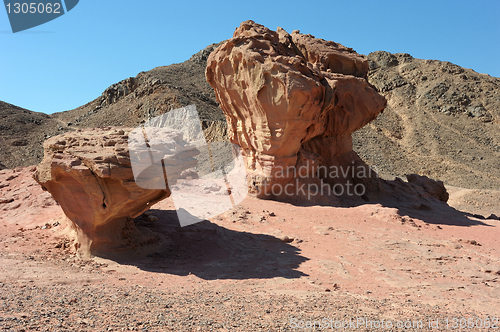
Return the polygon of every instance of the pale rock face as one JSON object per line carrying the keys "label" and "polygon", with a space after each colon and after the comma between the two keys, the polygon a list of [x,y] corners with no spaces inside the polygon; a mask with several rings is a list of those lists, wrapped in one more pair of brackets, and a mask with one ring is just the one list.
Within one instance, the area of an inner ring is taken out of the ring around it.
{"label": "pale rock face", "polygon": [[[302,169],[301,183],[317,183],[317,167],[368,167],[352,149],[351,134],[371,121],[385,108],[386,100],[367,82],[368,62],[365,57],[339,44],[294,32],[290,34],[280,28],[275,32],[251,21],[245,21],[237,28],[232,38],[219,46],[208,58],[206,73],[206,78],[215,91],[217,99],[227,118],[230,141],[241,146],[246,160],[246,167],[249,174],[249,191],[260,197],[281,196],[267,190],[274,184],[284,185],[295,181],[296,176],[283,175],[283,169]],[[349,170],[342,178],[323,178],[329,184],[366,181],[366,178],[356,179]]]}
{"label": "pale rock face", "polygon": [[132,171],[127,141],[130,128],[108,127],[109,128],[81,130],[67,133],[51,138],[44,143],[44,158],[35,171],[34,178],[45,190],[49,191],[61,207],[66,215],[73,223],[77,232],[80,248],[79,252],[83,255],[116,250],[122,250],[126,242],[124,229],[128,221],[146,211],[154,204],[170,195],[168,188],[164,190],[142,188],[137,185]]}

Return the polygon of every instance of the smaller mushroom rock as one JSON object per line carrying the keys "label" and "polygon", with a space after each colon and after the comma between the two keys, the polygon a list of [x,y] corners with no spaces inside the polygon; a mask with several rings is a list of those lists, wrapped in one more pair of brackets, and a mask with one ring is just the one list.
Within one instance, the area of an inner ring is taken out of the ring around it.
{"label": "smaller mushroom rock", "polygon": [[[146,211],[154,204],[171,195],[167,185],[164,189],[145,189],[138,186],[135,181],[129,154],[128,139],[129,128],[107,127],[108,128],[80,130],[53,137],[44,143],[44,157],[34,173],[34,178],[45,190],[49,191],[61,207],[66,215],[73,223],[77,232],[80,249],[79,254],[84,255],[123,250],[125,245],[125,227],[128,221]],[[162,179],[166,184],[166,177]]]}

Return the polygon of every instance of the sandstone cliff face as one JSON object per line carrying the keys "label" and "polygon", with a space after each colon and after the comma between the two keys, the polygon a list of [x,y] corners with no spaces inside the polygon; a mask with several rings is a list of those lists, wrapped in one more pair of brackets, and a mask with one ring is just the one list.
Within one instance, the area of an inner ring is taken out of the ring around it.
{"label": "sandstone cliff face", "polygon": [[44,143],[44,158],[35,171],[34,178],[45,190],[49,191],[61,207],[68,218],[74,223],[83,255],[105,251],[120,250],[125,244],[125,227],[128,221],[150,208],[155,203],[169,196],[170,190],[145,189],[138,186],[135,182],[132,170],[127,142],[129,128],[108,128],[80,130],[51,138]]}
{"label": "sandstone cliff face", "polygon": [[[384,109],[386,102],[367,81],[368,61],[361,55],[339,44],[300,34],[297,30],[290,34],[280,28],[275,32],[251,21],[245,21],[234,32],[233,38],[220,45],[208,58],[206,73],[207,80],[214,89],[219,103],[227,118],[229,139],[241,147],[245,156],[250,179],[250,191],[260,196],[280,196],[261,188],[271,188],[275,184],[283,185],[290,182],[295,176],[283,175],[283,170],[302,168],[306,174],[301,178],[312,178],[318,175],[315,167],[367,167],[352,150],[351,134],[371,121]],[[325,180],[331,185],[348,181],[358,181],[350,174],[336,179],[324,175]]]}

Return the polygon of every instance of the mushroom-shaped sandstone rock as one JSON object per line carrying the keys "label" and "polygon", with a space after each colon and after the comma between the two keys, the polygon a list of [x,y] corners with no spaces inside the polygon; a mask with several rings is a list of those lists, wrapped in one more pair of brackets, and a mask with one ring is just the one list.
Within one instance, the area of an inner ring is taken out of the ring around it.
{"label": "mushroom-shaped sandstone rock", "polygon": [[84,255],[88,254],[121,250],[125,248],[124,229],[128,221],[146,211],[155,203],[169,196],[171,192],[165,184],[166,179],[162,178],[164,189],[145,189],[138,186],[134,178],[129,154],[128,139],[129,128],[109,128],[81,130],[70,132],[48,139],[44,144],[44,157],[34,173],[34,178],[45,190],[49,191],[61,207],[68,218],[73,222],[78,235],[79,253]]}
{"label": "mushroom-shaped sandstone rock", "polygon": [[[294,32],[289,34],[279,27],[277,33],[251,21],[245,21],[236,29],[232,38],[219,46],[209,57],[206,70],[206,78],[215,91],[217,99],[227,118],[230,141],[241,146],[246,160],[246,167],[249,174],[249,191],[261,196],[281,196],[272,190],[274,184],[279,184],[283,195],[283,186],[300,176],[302,182],[313,181],[309,178],[320,176],[331,186],[336,184],[357,181],[348,167],[367,167],[352,149],[351,133],[359,129],[374,119],[386,107],[386,100],[367,82],[368,60],[351,49],[337,43]],[[331,177],[332,167],[344,172],[345,176]],[[318,172],[319,166],[324,166],[323,177]]]}

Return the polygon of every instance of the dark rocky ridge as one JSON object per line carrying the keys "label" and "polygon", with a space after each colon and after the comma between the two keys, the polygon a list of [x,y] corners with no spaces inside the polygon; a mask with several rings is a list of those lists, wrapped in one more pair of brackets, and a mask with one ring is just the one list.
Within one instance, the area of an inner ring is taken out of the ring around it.
{"label": "dark rocky ridge", "polygon": [[500,79],[475,72],[447,62],[416,59],[407,54],[393,54],[380,51],[369,54],[370,67],[369,80],[388,99],[388,105],[383,114],[353,135],[354,141],[354,148],[367,163],[377,166],[383,175],[391,175],[402,176],[409,173],[416,173],[439,179],[448,184],[469,188],[500,189]]}
{"label": "dark rocky ridge", "polygon": [[66,125],[52,116],[43,113],[33,112],[11,104],[0,101],[0,169],[11,168],[22,166],[34,165],[40,162],[43,155],[43,141],[47,138],[66,131]]}
{"label": "dark rocky ridge", "polygon": [[[412,173],[416,173],[442,180],[447,184],[468,188],[500,189],[500,79],[459,67],[448,62],[416,59],[407,54],[392,54],[380,51],[369,54],[370,67],[369,80],[388,99],[388,107],[376,120],[353,134],[354,149],[367,163],[377,167],[383,176],[388,178]],[[2,102],[0,109],[0,140],[4,147],[0,155],[0,166],[9,168],[37,164],[42,156],[42,142],[45,137],[77,128],[96,127],[111,125],[134,127],[147,120],[173,109],[195,103],[209,139],[223,139],[225,135],[225,118],[216,101],[214,92],[205,80],[206,58],[218,44],[214,44],[199,52],[183,63],[159,67],[112,85],[98,98],[76,109],[51,115],[30,112]],[[29,141],[29,146],[20,148],[12,142],[21,137]],[[27,113],[39,120],[39,125],[21,120]],[[15,159],[10,155],[15,151]]]}
{"label": "dark rocky ridge", "polygon": [[82,127],[94,127],[112,125],[121,125],[134,127],[151,118],[180,107],[195,104],[201,120],[205,122],[205,128],[214,121],[225,122],[225,118],[222,111],[218,107],[213,89],[209,86],[204,77],[207,56],[218,44],[213,44],[194,55],[188,60],[182,63],[158,67],[146,72],[141,72],[136,76],[121,81],[107,88],[100,97],[74,110],[53,114],[53,116],[73,126]]}

